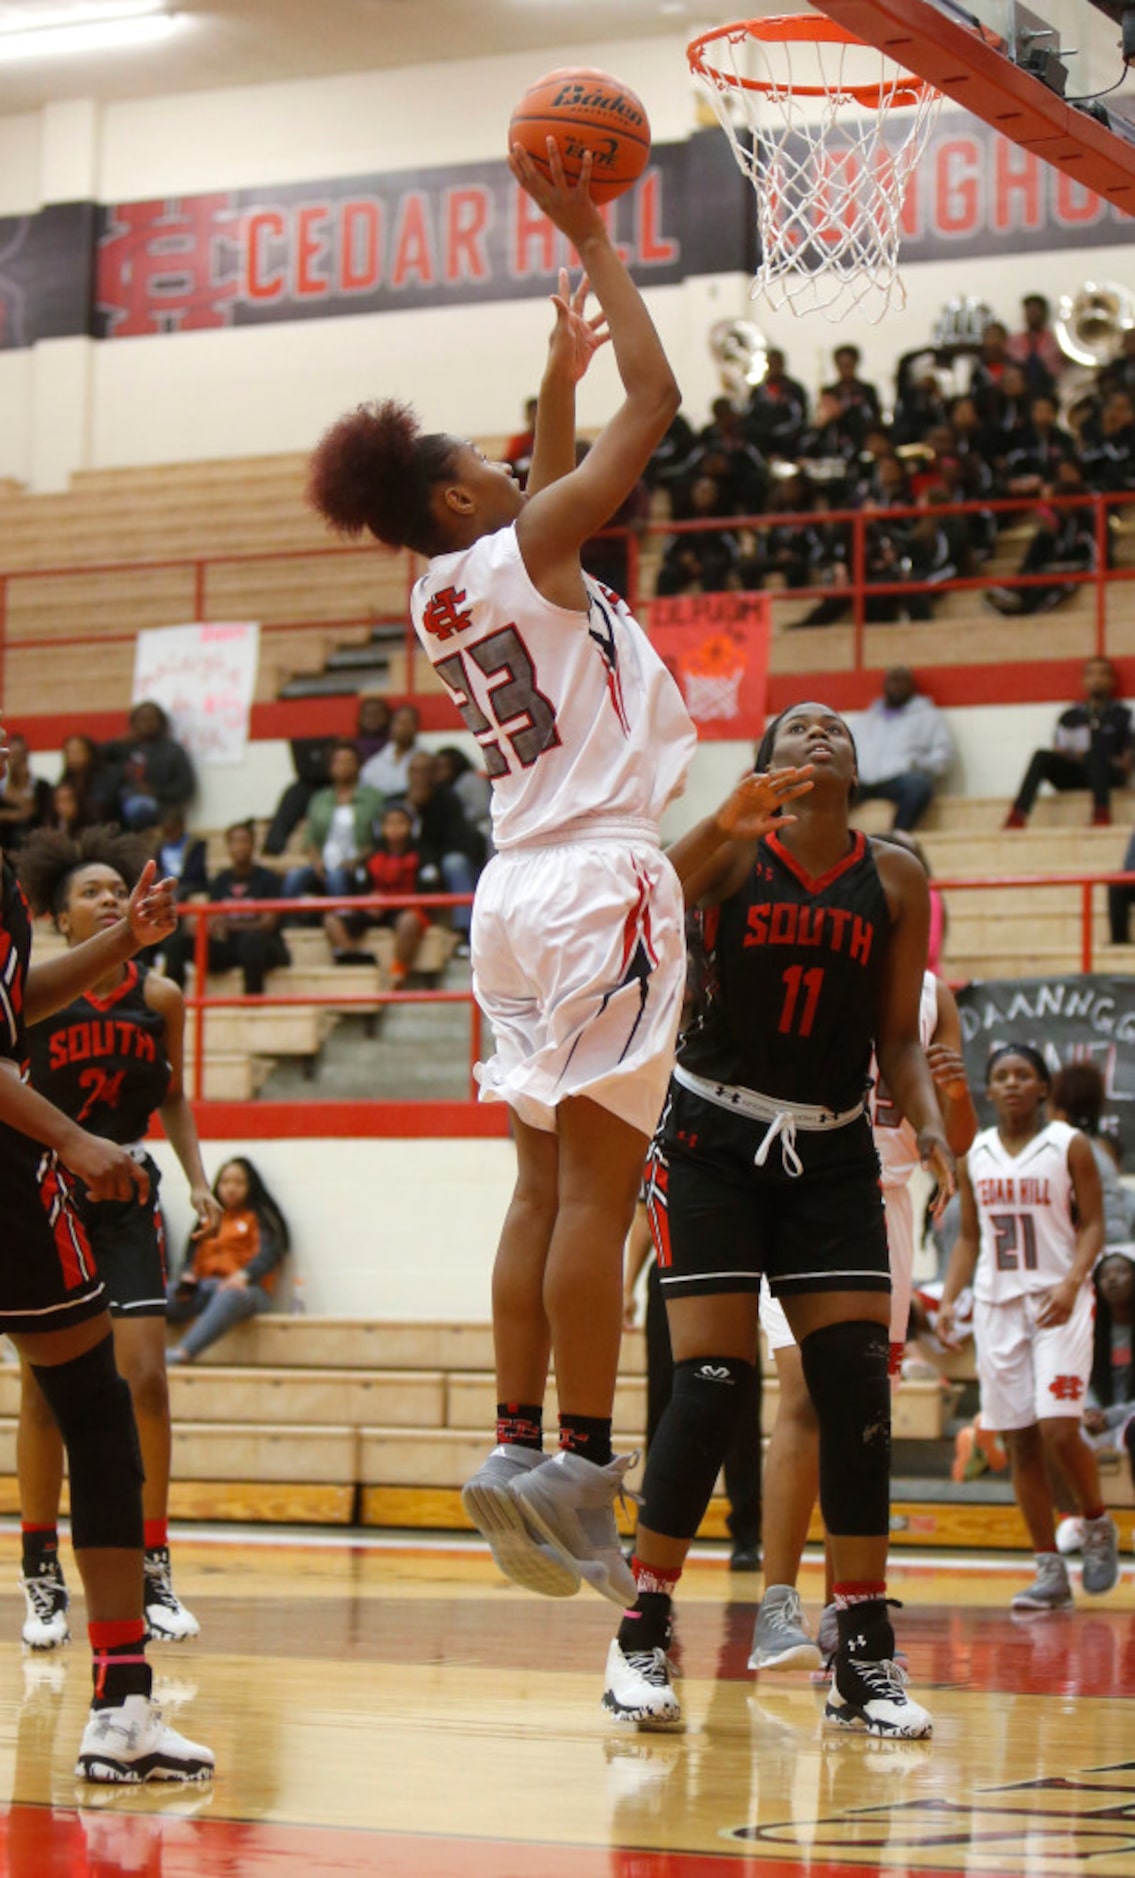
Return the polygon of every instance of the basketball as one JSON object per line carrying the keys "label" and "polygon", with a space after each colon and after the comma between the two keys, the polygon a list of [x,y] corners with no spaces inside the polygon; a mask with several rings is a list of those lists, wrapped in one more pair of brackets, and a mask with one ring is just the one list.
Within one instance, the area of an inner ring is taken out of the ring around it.
{"label": "basketball", "polygon": [[577,180],[585,150],[592,153],[591,195],[597,203],[612,200],[630,188],[644,170],[650,153],[650,129],[645,109],[638,97],[615,76],[593,68],[563,68],[545,75],[530,87],[514,109],[509,128],[509,147],[518,142],[545,177],[549,176],[546,143],[549,136],[556,138],[569,182]]}

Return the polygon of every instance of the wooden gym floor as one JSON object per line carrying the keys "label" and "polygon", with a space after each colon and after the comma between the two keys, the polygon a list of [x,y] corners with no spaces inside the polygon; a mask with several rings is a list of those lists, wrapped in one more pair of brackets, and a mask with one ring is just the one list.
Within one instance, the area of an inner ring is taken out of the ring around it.
{"label": "wooden gym floor", "polygon": [[[899,1557],[891,1581],[914,1690],[936,1717],[932,1744],[876,1742],[821,1729],[823,1691],[800,1672],[754,1677],[745,1666],[760,1580],[727,1574],[724,1555],[698,1557],[683,1580],[676,1651],[684,1670],[689,1729],[683,1736],[645,1736],[611,1727],[598,1709],[605,1655],[618,1613],[593,1596],[553,1604],[504,1584],[477,1544],[224,1533],[175,1539],[176,1584],[203,1622],[200,1642],[153,1650],[160,1695],[173,1721],[217,1751],[216,1788],[117,1793],[78,1788],[71,1775],[90,1685],[79,1602],[69,1649],[44,1658],[21,1653],[17,1534],[0,1530],[0,1870],[9,1878],[360,1878],[768,1878],[967,1873],[993,1878],[1135,1878],[1135,1586],[1129,1556],[1119,1588],[1069,1615],[1014,1622],[1007,1601],[1028,1573],[1024,1558]],[[823,1586],[811,1563],[801,1587],[813,1615]]]}

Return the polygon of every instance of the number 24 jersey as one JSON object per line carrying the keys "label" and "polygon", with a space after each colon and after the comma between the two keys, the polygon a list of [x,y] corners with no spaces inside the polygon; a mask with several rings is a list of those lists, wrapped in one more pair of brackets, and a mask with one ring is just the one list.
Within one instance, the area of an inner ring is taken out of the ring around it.
{"label": "number 24 jersey", "polygon": [[658,822],[668,801],[681,791],[697,738],[676,683],[621,598],[586,575],[588,614],[551,604],[534,586],[523,560],[514,525],[477,539],[469,548],[433,558],[411,594],[411,612],[418,637],[480,748],[482,763],[493,784],[493,834],[498,849],[554,837],[565,825],[593,819]]}
{"label": "number 24 jersey", "polygon": [[980,1230],[980,1248],[973,1286],[975,1298],[985,1303],[1003,1303],[1029,1292],[1046,1290],[1069,1274],[1075,1252],[1074,1193],[1067,1152],[1077,1131],[1065,1122],[1051,1121],[1014,1156],[1005,1149],[996,1126],[978,1133],[967,1154],[966,1165],[976,1201]]}

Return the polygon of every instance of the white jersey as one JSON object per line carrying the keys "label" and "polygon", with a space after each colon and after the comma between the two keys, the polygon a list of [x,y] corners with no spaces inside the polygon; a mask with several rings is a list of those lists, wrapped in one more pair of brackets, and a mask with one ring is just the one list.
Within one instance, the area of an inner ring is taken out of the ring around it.
{"label": "white jersey", "polygon": [[[881,1168],[881,1184],[884,1190],[906,1186],[920,1161],[915,1130],[893,1103],[886,1088],[880,1083],[877,1059],[873,1058],[871,1074],[874,1080],[870,1104],[870,1117]],[[938,981],[934,973],[926,970],[922,985],[919,1015],[919,1037],[923,1050],[928,1049],[938,1024]]]}
{"label": "white jersey", "polygon": [[476,540],[469,548],[434,558],[411,592],[411,611],[417,635],[481,749],[484,768],[492,781],[493,838],[498,850],[553,839],[560,833],[587,834],[588,823],[645,824],[656,830],[664,807],[682,789],[697,737],[676,683],[621,599],[585,574],[589,614],[553,605],[536,590],[523,561],[514,525]]}
{"label": "white jersey", "polygon": [[1074,1258],[1076,1233],[1073,1217],[1074,1190],[1068,1163],[1069,1146],[1078,1132],[1067,1123],[1052,1120],[1014,1156],[1005,1149],[996,1127],[979,1132],[967,1154],[967,1167],[976,1202],[980,1228],[980,1247],[973,1288],[976,1301],[1001,1304],[1026,1293],[1045,1290],[1068,1275]]}

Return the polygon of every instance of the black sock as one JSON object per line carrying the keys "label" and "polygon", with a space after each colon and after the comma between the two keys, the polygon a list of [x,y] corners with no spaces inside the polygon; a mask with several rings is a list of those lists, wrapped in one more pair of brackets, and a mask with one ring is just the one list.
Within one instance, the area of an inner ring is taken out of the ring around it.
{"label": "black sock", "polygon": [[559,1414],[560,1447],[604,1467],[612,1458],[611,1432],[612,1423],[610,1418],[598,1418],[563,1413]]}
{"label": "black sock", "polygon": [[886,1598],[870,1598],[856,1602],[845,1608],[837,1608],[840,1651],[845,1655],[860,1656],[879,1661],[892,1659],[894,1652],[894,1636],[888,1615],[888,1607]]}
{"label": "black sock", "polygon": [[58,1533],[55,1527],[26,1528],[22,1528],[22,1568],[24,1577],[30,1579],[40,1576],[45,1572],[54,1570],[58,1562]]}
{"label": "black sock", "polygon": [[96,1709],[119,1706],[128,1696],[137,1695],[150,1696],[152,1689],[152,1670],[143,1655],[143,1642],[129,1642],[121,1644],[97,1647],[93,1662],[93,1690],[92,1707]]}
{"label": "black sock", "polygon": [[543,1447],[542,1416],[542,1405],[536,1404],[508,1403],[497,1403],[496,1439],[498,1444],[510,1444],[541,1451]]}
{"label": "black sock", "polygon": [[624,1614],[617,1635],[617,1640],[624,1653],[649,1651],[656,1648],[667,1649],[670,1643],[672,1598],[667,1594],[654,1592],[640,1592],[633,1607]]}

